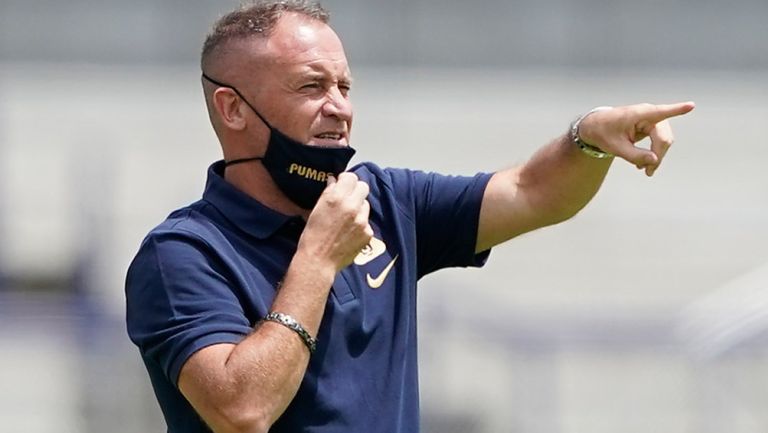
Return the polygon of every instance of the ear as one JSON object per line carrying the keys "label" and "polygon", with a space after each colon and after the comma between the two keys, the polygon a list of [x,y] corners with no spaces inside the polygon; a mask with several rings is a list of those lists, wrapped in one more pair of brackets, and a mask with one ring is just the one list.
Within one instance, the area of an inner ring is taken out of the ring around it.
{"label": "ear", "polygon": [[240,99],[235,92],[231,89],[223,87],[219,87],[214,92],[212,96],[212,100],[214,108],[218,114],[222,124],[228,128],[240,131],[246,128],[246,123],[245,112],[243,108],[245,104],[241,103]]}

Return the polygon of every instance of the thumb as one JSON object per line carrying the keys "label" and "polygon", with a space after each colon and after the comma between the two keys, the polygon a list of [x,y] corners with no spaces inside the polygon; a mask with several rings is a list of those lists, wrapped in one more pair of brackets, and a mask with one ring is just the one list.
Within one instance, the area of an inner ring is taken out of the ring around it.
{"label": "thumb", "polygon": [[634,146],[629,140],[626,145],[615,151],[616,155],[640,168],[642,168],[650,165],[654,165],[658,163],[658,158],[652,151]]}

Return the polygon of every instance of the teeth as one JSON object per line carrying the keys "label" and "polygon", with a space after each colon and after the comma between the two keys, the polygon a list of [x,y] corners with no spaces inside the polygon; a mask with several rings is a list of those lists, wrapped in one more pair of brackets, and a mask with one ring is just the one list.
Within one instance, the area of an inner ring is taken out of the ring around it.
{"label": "teeth", "polygon": [[341,138],[341,135],[339,134],[332,134],[324,133],[326,134],[322,134],[318,135],[319,138],[328,139],[332,139],[337,140]]}

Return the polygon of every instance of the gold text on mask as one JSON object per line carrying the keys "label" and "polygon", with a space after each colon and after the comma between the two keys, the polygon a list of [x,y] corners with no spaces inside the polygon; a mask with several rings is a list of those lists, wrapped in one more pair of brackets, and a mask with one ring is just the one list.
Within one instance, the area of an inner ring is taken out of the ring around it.
{"label": "gold text on mask", "polygon": [[328,176],[332,176],[334,173],[325,172],[316,170],[312,168],[301,165],[296,163],[292,163],[289,167],[288,172],[290,174],[295,174],[302,177],[313,180],[321,182],[325,182]]}

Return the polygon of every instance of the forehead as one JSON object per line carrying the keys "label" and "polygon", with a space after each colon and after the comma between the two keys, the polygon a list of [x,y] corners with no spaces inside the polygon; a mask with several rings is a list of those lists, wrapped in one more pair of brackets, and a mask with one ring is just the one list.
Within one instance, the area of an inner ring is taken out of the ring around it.
{"label": "forehead", "polygon": [[326,73],[338,76],[349,76],[349,69],[342,43],[334,31],[325,23],[295,14],[288,14],[280,18],[273,31],[263,46],[265,56],[268,64],[281,72],[315,72]]}

